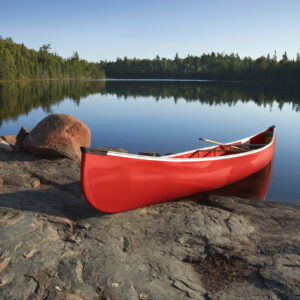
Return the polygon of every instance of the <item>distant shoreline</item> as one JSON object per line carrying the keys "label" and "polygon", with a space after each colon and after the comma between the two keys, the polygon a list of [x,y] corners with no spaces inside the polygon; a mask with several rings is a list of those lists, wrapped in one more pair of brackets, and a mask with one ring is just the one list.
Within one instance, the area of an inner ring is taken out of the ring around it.
{"label": "distant shoreline", "polygon": [[[68,78],[70,79],[65,78],[59,79],[61,78],[47,78],[43,79],[28,79],[6,80],[0,80],[0,84],[2,83],[33,82],[37,82],[42,81],[40,82],[51,81],[123,81],[134,82],[132,81],[141,82],[188,82],[211,83],[238,83],[259,84],[275,84],[282,83],[286,84],[286,82],[281,80],[273,80],[269,81],[265,80],[230,80],[222,79],[224,80],[218,79],[197,79],[163,78]],[[289,83],[292,85],[295,83]]]}
{"label": "distant shoreline", "polygon": [[187,79],[165,78],[80,78],[76,79],[72,78],[68,79],[50,78],[52,79],[29,79],[7,80],[0,80],[0,83],[24,82],[41,81],[81,81],[85,80],[94,81],[145,81],[149,82],[153,81],[168,82],[208,82],[206,83],[214,82],[233,83],[254,82],[252,81],[246,81],[230,80],[208,79]]}

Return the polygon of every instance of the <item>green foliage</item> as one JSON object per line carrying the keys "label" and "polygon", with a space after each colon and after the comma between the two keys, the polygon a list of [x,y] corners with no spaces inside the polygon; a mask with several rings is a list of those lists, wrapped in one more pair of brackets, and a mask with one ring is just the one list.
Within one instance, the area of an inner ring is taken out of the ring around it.
{"label": "green foliage", "polygon": [[129,59],[126,57],[123,59],[118,58],[115,62],[101,62],[102,66],[105,71],[107,77],[112,78],[134,78],[138,79],[147,78],[155,78],[168,79],[172,78],[181,79],[226,80],[249,81],[258,81],[271,82],[276,81],[299,82],[300,78],[300,57],[298,54],[296,60],[289,60],[285,52],[279,63],[277,60],[277,53],[275,51],[272,59],[269,55],[253,59],[249,57],[241,58],[236,54],[227,55],[222,53],[218,53],[204,54],[200,56],[188,56],[185,58],[180,58],[176,52],[174,59],[161,58],[157,55],[154,59]]}
{"label": "green foliage", "polygon": [[65,59],[48,51],[52,48],[50,44],[43,45],[38,51],[26,48],[23,44],[14,43],[11,38],[3,39],[0,35],[0,80],[11,80],[34,79],[68,79],[91,78],[105,78],[105,74],[99,63],[90,63],[85,60],[81,60],[77,52],[75,52],[71,58]]}

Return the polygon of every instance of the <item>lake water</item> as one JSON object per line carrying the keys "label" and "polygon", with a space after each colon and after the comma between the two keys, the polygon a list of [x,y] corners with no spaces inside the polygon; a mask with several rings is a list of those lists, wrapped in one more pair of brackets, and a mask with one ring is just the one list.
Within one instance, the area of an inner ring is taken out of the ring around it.
{"label": "lake water", "polygon": [[221,83],[213,82],[165,80],[161,81],[153,80],[87,80],[83,81],[56,81],[17,83],[0,83],[0,135],[17,134],[21,126],[31,129],[42,119],[50,113],[67,113],[86,123],[92,132],[92,146],[103,146],[122,147],[133,153],[143,152],[174,153],[207,146],[207,144],[198,140],[199,136],[222,142],[228,142],[254,134],[265,129],[271,125],[276,125],[277,133],[277,142],[273,168],[273,173],[267,199],[300,204],[300,91],[298,87],[278,86],[225,82]]}

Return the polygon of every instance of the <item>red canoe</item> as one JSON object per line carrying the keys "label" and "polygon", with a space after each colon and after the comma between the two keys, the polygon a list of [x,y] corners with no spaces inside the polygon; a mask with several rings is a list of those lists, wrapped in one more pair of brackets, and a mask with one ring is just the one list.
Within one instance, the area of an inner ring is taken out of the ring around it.
{"label": "red canoe", "polygon": [[[89,204],[100,211],[112,213],[124,211],[169,200],[176,199],[226,186],[257,172],[273,160],[275,145],[275,127],[273,126],[263,132],[241,140],[229,143],[224,146],[217,146],[193,150],[186,152],[158,157],[154,157],[100,150],[93,148],[82,147],[81,178],[81,184],[84,195]],[[231,145],[243,145],[233,147]]]}

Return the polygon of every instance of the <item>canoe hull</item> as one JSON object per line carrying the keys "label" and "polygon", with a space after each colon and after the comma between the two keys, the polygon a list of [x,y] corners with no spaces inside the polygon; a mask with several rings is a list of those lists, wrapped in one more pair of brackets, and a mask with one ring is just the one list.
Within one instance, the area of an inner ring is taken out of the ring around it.
{"label": "canoe hull", "polygon": [[134,209],[140,207],[170,200],[176,199],[222,187],[242,179],[258,171],[263,168],[273,159],[275,144],[275,132],[273,140],[268,147],[259,151],[253,151],[235,156],[229,155],[221,158],[195,159],[180,159],[165,157],[160,158],[142,157],[124,154],[108,153],[101,155],[90,153],[83,153],[82,157],[81,176],[81,182],[83,193],[89,204],[100,211],[112,213]]}

